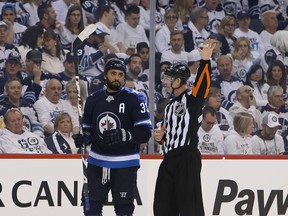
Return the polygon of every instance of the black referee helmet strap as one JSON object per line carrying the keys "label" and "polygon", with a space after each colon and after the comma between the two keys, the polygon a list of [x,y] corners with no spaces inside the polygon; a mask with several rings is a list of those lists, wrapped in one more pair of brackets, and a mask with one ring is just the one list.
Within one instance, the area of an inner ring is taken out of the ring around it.
{"label": "black referee helmet strap", "polygon": [[187,65],[182,63],[180,64],[175,64],[167,66],[164,72],[164,74],[175,78],[181,78],[185,80],[189,80],[188,79],[190,76],[190,71]]}
{"label": "black referee helmet strap", "polygon": [[107,72],[111,69],[115,69],[122,70],[126,75],[126,65],[124,61],[120,59],[113,59],[109,60],[106,64],[104,69],[104,73],[107,74]]}

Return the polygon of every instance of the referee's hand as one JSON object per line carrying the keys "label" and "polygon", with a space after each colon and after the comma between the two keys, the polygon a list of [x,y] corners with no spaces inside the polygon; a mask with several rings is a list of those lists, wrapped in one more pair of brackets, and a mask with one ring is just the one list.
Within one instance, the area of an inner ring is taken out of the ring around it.
{"label": "referee's hand", "polygon": [[162,138],[163,138],[165,129],[165,125],[162,125],[160,126],[156,129],[154,129],[154,137],[155,141],[160,142],[161,142]]}

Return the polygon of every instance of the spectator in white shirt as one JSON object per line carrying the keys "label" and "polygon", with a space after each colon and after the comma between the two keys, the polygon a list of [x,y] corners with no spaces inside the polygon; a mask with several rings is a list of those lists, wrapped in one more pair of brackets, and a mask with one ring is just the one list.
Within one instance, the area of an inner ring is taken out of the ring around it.
{"label": "spectator in white shirt", "polygon": [[35,102],[34,107],[38,115],[40,123],[41,123],[45,133],[46,133],[46,136],[51,134],[55,131],[54,126],[54,122],[56,117],[58,113],[63,112],[68,112],[72,119],[73,128],[73,132],[76,133],[79,131],[79,117],[76,115],[70,102],[60,99],[62,90],[62,86],[59,80],[55,79],[50,79],[46,84],[45,92],[45,96],[41,97],[38,101]]}
{"label": "spectator in white shirt", "polygon": [[269,10],[262,13],[261,18],[262,23],[264,27],[264,29],[260,34],[261,41],[266,43],[263,43],[265,50],[266,51],[270,49],[272,49],[272,44],[271,46],[270,41],[273,35],[277,30],[278,26],[279,22],[278,24],[277,14],[275,10]]}
{"label": "spectator in white shirt", "polygon": [[216,112],[213,107],[205,106],[202,112],[202,121],[200,126],[198,132],[199,139],[198,148],[202,155],[203,154],[224,154],[224,149],[223,145],[224,135],[219,128],[217,124],[217,117]]}
{"label": "spectator in white shirt", "polygon": [[12,108],[5,113],[4,118],[4,122],[6,126],[2,131],[0,138],[0,153],[8,153],[37,154],[52,153],[47,147],[43,139],[39,136],[27,130],[23,130],[23,116],[21,112],[16,108]]}
{"label": "spectator in white shirt", "polygon": [[113,7],[111,6],[106,5],[99,7],[97,10],[97,15],[99,19],[99,20],[96,24],[96,30],[104,32],[108,35],[104,36],[104,40],[107,40],[111,45],[108,50],[109,53],[124,52],[127,50],[125,48],[122,41],[121,43],[118,39],[119,36],[116,30],[113,25],[114,25],[116,14]]}
{"label": "spectator in white shirt", "polygon": [[282,137],[277,132],[277,130],[280,125],[279,123],[277,114],[275,112],[271,111],[266,113],[263,118],[262,125],[262,130],[257,132],[252,138],[251,140],[253,144],[252,147],[253,150],[253,154],[270,155],[275,155],[280,154],[284,152],[284,142]]}
{"label": "spectator in white shirt", "polygon": [[162,53],[161,60],[160,62],[164,62],[167,61],[172,63],[173,64],[179,62],[186,63],[187,65],[188,61],[188,53],[184,51],[182,51],[182,48],[184,44],[184,37],[182,31],[174,30],[176,31],[172,31],[170,37],[171,50],[168,50]]}
{"label": "spectator in white shirt", "polygon": [[[194,43],[194,47],[195,49],[200,47],[203,42],[208,38],[210,34],[205,28],[207,28],[209,21],[208,11],[206,9],[202,8],[197,8],[193,10],[190,15],[190,20],[188,23],[188,27],[189,29],[192,33],[192,41],[186,41],[186,43]],[[187,50],[186,47],[187,47],[185,44],[185,50]]]}
{"label": "spectator in white shirt", "polygon": [[179,17],[175,10],[173,9],[168,9],[165,13],[164,15],[165,23],[162,28],[158,31],[156,33],[155,40],[156,50],[161,53],[170,49],[171,49],[170,39],[170,35],[172,31],[176,30],[176,24]]}
{"label": "spectator in white shirt", "polygon": [[251,135],[253,128],[253,118],[250,114],[243,112],[237,113],[233,120],[233,125],[234,129],[230,130],[228,134],[225,138],[223,143],[224,145],[224,150],[225,154],[237,154],[242,155],[253,154],[252,150],[252,146],[253,144],[251,140]]}
{"label": "spectator in white shirt", "polygon": [[[133,5],[129,7],[128,6],[126,13],[126,23],[120,23],[116,28],[117,33],[118,37],[118,42],[123,42],[126,49],[131,48],[129,47],[134,48],[134,52],[135,52],[136,45],[140,42],[146,42],[149,46],[149,42],[144,29],[140,24],[139,26],[140,14],[140,10],[138,6],[134,5]],[[133,53],[129,53],[125,52],[129,55],[133,54]]]}
{"label": "spectator in white shirt", "polygon": [[249,29],[249,26],[251,22],[250,14],[248,12],[244,11],[240,11],[237,15],[237,20],[239,27],[235,30],[234,35],[237,38],[242,37],[246,37],[249,39],[250,43],[250,45],[253,57],[256,59],[258,58],[265,53],[265,49],[260,37],[258,33]]}

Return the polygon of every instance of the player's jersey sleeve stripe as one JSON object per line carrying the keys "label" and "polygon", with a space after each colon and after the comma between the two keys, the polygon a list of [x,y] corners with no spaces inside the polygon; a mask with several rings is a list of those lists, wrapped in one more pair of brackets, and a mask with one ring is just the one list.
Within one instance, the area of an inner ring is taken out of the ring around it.
{"label": "player's jersey sleeve stripe", "polygon": [[195,87],[194,85],[192,89],[192,94],[195,98],[196,97],[198,93],[202,83],[204,79],[204,76],[206,76],[207,84],[204,96],[204,98],[206,98],[208,94],[210,85],[211,84],[211,80],[210,77],[208,64],[206,64],[204,68],[202,73],[201,74],[197,83]]}

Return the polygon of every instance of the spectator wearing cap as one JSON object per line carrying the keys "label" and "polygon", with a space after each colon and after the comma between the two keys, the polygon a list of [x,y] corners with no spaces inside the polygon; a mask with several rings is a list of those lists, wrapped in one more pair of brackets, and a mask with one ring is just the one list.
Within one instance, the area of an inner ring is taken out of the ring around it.
{"label": "spectator wearing cap", "polygon": [[33,81],[33,82],[41,86],[41,91],[39,97],[43,96],[45,92],[45,88],[47,81],[54,78],[59,79],[61,78],[57,75],[52,74],[48,72],[44,72],[42,69],[42,61],[43,63],[42,53],[38,50],[31,50],[27,53],[26,58],[25,66],[26,64],[25,70],[29,78],[30,77]]}
{"label": "spectator wearing cap", "polygon": [[[3,70],[3,79],[6,82],[11,79],[19,79],[21,83],[22,91],[22,96],[31,104],[32,104],[37,100],[39,95],[41,91],[41,86],[35,82],[29,77],[27,77],[27,74],[22,69],[21,58],[19,53],[17,52],[11,52],[8,57],[8,58],[5,63],[5,67]],[[2,94],[4,90],[4,84],[0,89],[0,94]],[[37,80],[36,78],[35,81]]]}
{"label": "spectator wearing cap", "polygon": [[7,24],[3,21],[0,21],[0,70],[4,70],[3,69],[5,66],[5,62],[11,52],[17,52],[19,53],[18,49],[12,44],[7,43],[8,36],[9,32],[9,28]]}
{"label": "spectator wearing cap", "polygon": [[264,27],[264,30],[261,31],[260,36],[261,40],[266,43],[263,43],[265,51],[272,49],[272,45],[271,45],[270,41],[273,35],[277,30],[278,26],[277,12],[274,10],[268,10],[264,12],[263,12],[261,16],[261,20]]}
{"label": "spectator wearing cap", "polygon": [[170,39],[170,35],[172,31],[177,30],[176,27],[177,20],[179,19],[179,16],[177,12],[173,8],[167,10],[164,15],[165,24],[163,25],[161,29],[156,32],[155,41],[156,51],[161,53],[170,49],[171,49]]}
{"label": "spectator wearing cap", "polygon": [[280,125],[278,129],[278,133],[282,135],[283,134],[285,134],[288,130],[288,113],[286,109],[285,108],[285,100],[284,102],[285,95],[283,94],[284,92],[282,87],[278,85],[274,85],[276,86],[271,86],[269,87],[267,95],[268,99],[268,103],[263,107],[261,111],[263,116],[268,112],[274,111],[278,116]]}
{"label": "spectator wearing cap", "polygon": [[221,6],[221,0],[205,0],[205,4],[204,8],[206,8],[208,12],[209,22],[207,28],[207,30],[211,33],[219,33],[219,28],[218,30],[221,21],[225,16],[225,12],[223,8]]}
{"label": "spectator wearing cap", "polygon": [[1,12],[1,19],[9,23],[9,30],[11,31],[13,27],[14,34],[13,41],[13,43],[16,47],[17,46],[20,44],[21,39],[24,32],[27,28],[25,25],[19,24],[16,20],[16,12],[15,5],[10,3],[7,3],[3,5]]}
{"label": "spectator wearing cap", "polygon": [[64,50],[61,45],[60,41],[57,34],[51,29],[45,31],[43,35],[44,44],[43,51],[43,56],[44,64],[42,65],[42,69],[47,72],[54,74],[58,74],[64,70],[63,63],[65,55],[68,51],[69,50]]}
{"label": "spectator wearing cap", "polygon": [[251,141],[253,143],[252,148],[253,154],[262,155],[277,155],[282,153],[285,151],[284,146],[284,141],[282,136],[277,133],[278,128],[280,125],[278,119],[278,117],[276,113],[272,111],[273,112],[267,112],[264,116],[262,122],[262,130],[258,131],[257,132],[252,138]]}
{"label": "spectator wearing cap", "polygon": [[258,33],[248,28],[251,22],[250,14],[248,12],[244,11],[241,11],[237,13],[237,22],[239,27],[235,29],[234,36],[237,38],[242,37],[246,37],[249,39],[250,43],[251,51],[254,58],[254,59],[258,59],[259,58],[265,53],[265,49],[260,37]]}
{"label": "spectator wearing cap", "polygon": [[103,74],[104,63],[103,58],[106,55],[109,48],[109,44],[107,44],[107,40],[104,40],[104,37],[108,34],[105,32],[103,32],[98,29],[97,28],[94,32],[79,45],[77,53],[78,53],[79,65],[80,66],[82,75],[86,76],[89,81],[98,76],[102,74]]}
{"label": "spectator wearing cap", "polygon": [[[126,48],[126,52],[128,48],[136,48],[136,44],[140,42],[146,42],[149,46],[149,41],[147,37],[144,29],[143,26],[139,25],[140,15],[140,11],[139,7],[135,5],[132,5],[127,8],[125,17],[126,19],[126,23],[121,23],[117,25],[116,29],[118,37],[117,43],[118,42],[124,42],[124,47]],[[130,55],[133,53],[129,53],[125,52]]]}
{"label": "spectator wearing cap", "polygon": [[20,53],[23,64],[25,65],[26,60],[26,56],[29,50],[35,49],[39,50],[42,48],[43,44],[43,29],[38,27],[39,26],[33,25],[35,26],[28,27],[25,31],[22,36],[22,38],[18,47],[18,49]]}
{"label": "spectator wearing cap", "polygon": [[10,1],[4,0],[6,1],[2,1],[0,5],[1,10],[3,5],[7,3],[8,3],[12,4],[15,8],[16,14],[16,21],[20,24],[26,26],[28,25],[28,23],[30,15],[23,6],[22,1]]}

